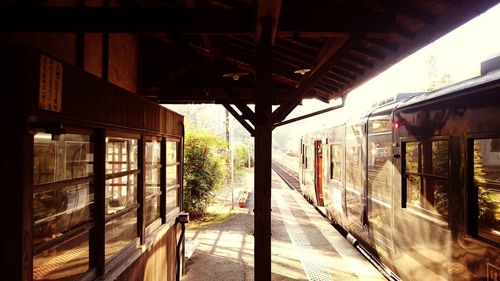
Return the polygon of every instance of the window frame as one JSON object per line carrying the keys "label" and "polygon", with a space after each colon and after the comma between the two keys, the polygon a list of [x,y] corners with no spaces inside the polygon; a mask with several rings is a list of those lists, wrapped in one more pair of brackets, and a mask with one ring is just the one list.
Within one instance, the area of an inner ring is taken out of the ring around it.
{"label": "window frame", "polygon": [[[93,194],[94,198],[93,205],[94,210],[97,203],[96,197],[98,178],[96,174],[96,152],[98,144],[97,131],[93,129],[83,127],[81,128],[68,126],[62,132],[53,132],[47,128],[38,128],[32,135],[33,162],[32,175],[34,176],[35,172],[34,168],[35,148],[35,135],[38,133],[44,133],[54,135],[77,135],[88,136],[89,142],[93,147],[92,174],[86,176],[68,179],[58,180],[55,178],[53,182],[37,184],[32,182],[31,198],[37,193],[39,193],[55,190],[57,192],[69,186],[75,186],[79,184],[86,184],[93,185]],[[94,265],[91,254],[92,254],[94,245],[94,240],[90,233],[96,229],[99,214],[94,211],[92,217],[91,219],[72,228],[61,235],[50,240],[41,243],[35,246],[32,232],[31,242],[33,246],[31,257],[33,262],[36,256],[44,252],[54,248],[83,234],[87,233],[88,239],[88,264],[87,262],[88,269],[75,277],[79,279],[84,279],[95,274]],[[32,214],[31,223],[32,229],[35,222],[34,216]],[[31,204],[32,212],[34,209],[34,204]],[[33,267],[31,277],[35,273]],[[58,193],[57,198],[61,197]],[[66,152],[66,147],[64,151]]]}
{"label": "window frame", "polygon": [[466,230],[467,236],[477,241],[483,242],[489,245],[500,247],[500,238],[497,242],[483,236],[480,234],[479,229],[478,217],[479,213],[478,190],[474,183],[475,179],[474,170],[474,140],[496,139],[500,139],[500,132],[490,132],[488,133],[479,133],[467,134],[465,135],[466,145],[465,157],[466,165],[465,182],[464,184],[466,189],[465,196],[465,209],[469,211],[465,212],[464,213],[466,221]]}
{"label": "window frame", "polygon": [[[133,130],[109,129],[101,127],[88,127],[84,125],[80,127],[69,126],[60,131],[56,131],[55,134],[77,134],[89,136],[89,141],[93,146],[92,174],[88,176],[38,184],[31,183],[30,196],[34,196],[35,192],[43,192],[83,183],[93,184],[93,202],[92,219],[73,228],[64,234],[34,247],[31,262],[38,254],[63,244],[67,241],[83,234],[88,235],[88,255],[87,270],[76,275],[78,280],[87,280],[104,277],[119,266],[122,262],[130,258],[133,253],[140,250],[140,245],[150,245],[156,240],[155,235],[163,233],[165,227],[171,227],[175,222],[177,215],[182,209],[182,185],[184,137],[159,133]],[[154,166],[160,170],[160,218],[155,219],[151,224],[145,226],[145,213],[144,206],[145,194],[146,142],[153,139],[160,143],[160,164]],[[134,175],[135,180],[137,200],[135,204],[113,214],[106,214],[106,204],[107,180]],[[110,256],[106,257],[106,231],[108,222],[133,213],[136,219],[135,223],[136,237]],[[137,156],[135,165],[131,168],[130,164],[132,149],[127,152],[127,170],[117,169],[115,173],[107,167],[108,157],[107,142],[121,138],[137,140]],[[170,213],[166,215],[166,181],[167,141],[176,141],[176,162],[170,164],[178,167],[176,171],[177,184],[171,186],[177,188],[177,206]],[[35,133],[40,132],[51,133],[50,128],[39,127],[35,129],[32,135],[32,165],[34,165]],[[34,176],[35,170],[32,166],[31,171]],[[36,221],[32,216],[31,225]],[[31,274],[35,273],[32,269]]]}
{"label": "window frame", "polygon": [[[165,169],[165,158],[163,154],[166,151],[165,146],[165,138],[159,135],[154,135],[148,134],[143,136],[144,142],[143,170],[142,177],[143,181],[141,193],[141,198],[142,202],[141,206],[144,206],[144,210],[142,214],[144,218],[144,236],[148,236],[165,223],[164,218],[164,211],[165,205],[163,201],[164,196],[165,192],[165,182],[162,175]],[[160,197],[160,212],[159,217],[154,220],[148,224],[145,219],[146,217],[146,212],[145,208],[146,202],[146,163],[146,142],[156,141],[160,143],[160,163],[155,165],[153,168],[154,170],[159,169],[160,173],[159,183],[160,185],[159,194],[156,195]]]}
{"label": "window frame", "polygon": [[[109,271],[117,265],[121,261],[123,257],[127,255],[134,249],[144,242],[142,205],[143,205],[142,195],[143,193],[143,180],[142,178],[144,174],[143,167],[144,151],[143,139],[140,133],[118,131],[112,130],[104,130],[103,141],[104,141],[103,145],[104,155],[103,154],[104,163],[102,163],[104,169],[103,182],[104,191],[103,206],[102,218],[103,237],[99,237],[105,245],[103,245],[106,249],[106,224],[120,217],[126,216],[128,213],[136,212],[136,237],[125,246],[115,253],[107,260],[105,259],[105,248],[104,250],[104,255],[103,259],[105,272]],[[136,179],[137,191],[137,201],[134,205],[129,207],[114,214],[108,216],[105,209],[106,199],[106,182],[107,180],[133,175],[134,175]],[[107,147],[107,143],[106,139],[114,139],[132,139],[137,141],[137,168],[135,169],[108,174],[107,169],[107,158],[108,154]]]}
{"label": "window frame", "polygon": [[[176,212],[179,212],[182,208],[182,193],[181,195],[182,180],[183,180],[181,176],[182,172],[182,160],[183,143],[182,138],[168,136],[165,140],[165,150],[164,154],[166,159],[168,154],[168,142],[176,142],[176,161],[169,163],[167,158],[165,161],[165,172],[163,173],[165,176],[165,210],[166,220],[169,221],[173,219]],[[167,174],[168,168],[173,166],[177,167],[176,172],[177,184],[167,185]],[[168,192],[177,189],[177,204],[175,208],[169,210],[168,201]]]}
{"label": "window frame", "polygon": [[[413,206],[407,202],[408,198],[408,191],[407,180],[408,176],[426,177],[436,179],[446,180],[447,182],[446,189],[448,201],[448,215],[450,212],[450,193],[452,165],[451,150],[451,139],[449,135],[439,135],[426,138],[408,137],[401,137],[399,142],[401,147],[401,208],[409,211],[413,214],[417,215],[442,227],[449,227],[451,222],[450,215],[447,218],[442,215],[431,211],[424,207]],[[448,176],[444,177],[431,174],[415,172],[407,172],[406,169],[406,151],[407,143],[412,142],[419,144],[425,141],[429,141],[433,142],[438,141],[446,141],[448,145],[447,155],[448,153],[448,162],[447,166],[448,170]]]}

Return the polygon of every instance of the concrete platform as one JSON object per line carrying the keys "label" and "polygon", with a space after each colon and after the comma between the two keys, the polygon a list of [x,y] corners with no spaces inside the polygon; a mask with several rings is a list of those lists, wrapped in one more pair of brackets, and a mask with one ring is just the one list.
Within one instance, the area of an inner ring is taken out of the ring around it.
{"label": "concrete platform", "polygon": [[[277,175],[273,173],[272,194],[272,280],[387,280],[358,252],[297,192],[289,189]],[[253,193],[251,191],[245,208],[234,207],[232,218],[223,223],[188,232],[186,236],[187,240],[193,241],[199,245],[187,263],[183,281],[207,280],[236,280],[240,281],[254,280],[253,263],[253,250],[254,246],[253,235]],[[253,175],[249,174],[244,184],[248,185],[250,191],[253,189]]]}

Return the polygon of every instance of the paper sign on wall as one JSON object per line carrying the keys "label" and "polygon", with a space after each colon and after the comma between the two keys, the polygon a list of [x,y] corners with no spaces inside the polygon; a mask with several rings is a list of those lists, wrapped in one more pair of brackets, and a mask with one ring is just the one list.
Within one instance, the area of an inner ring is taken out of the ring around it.
{"label": "paper sign on wall", "polygon": [[43,55],[41,55],[40,68],[39,107],[41,109],[59,112],[61,112],[62,108],[62,85],[63,65],[59,62]]}

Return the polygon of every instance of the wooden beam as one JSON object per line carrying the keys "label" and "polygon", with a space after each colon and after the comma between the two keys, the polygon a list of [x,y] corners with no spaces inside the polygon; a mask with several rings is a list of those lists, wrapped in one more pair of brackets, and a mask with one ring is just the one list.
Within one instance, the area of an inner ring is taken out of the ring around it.
{"label": "wooden beam", "polygon": [[351,48],[357,44],[359,37],[357,36],[352,36],[345,41],[343,45],[338,51],[334,53],[316,70],[306,80],[302,82],[299,86],[290,96],[290,98],[274,111],[273,116],[273,120],[275,124],[281,121],[298,105],[301,100],[307,93],[307,92],[313,88],[316,82],[329,72],[331,68],[337,64],[351,49]]}
{"label": "wooden beam", "polygon": [[[222,56],[222,59],[234,64],[236,67],[244,71],[246,71],[250,73],[255,74],[255,67],[254,67],[248,63],[238,59],[232,57],[226,56]],[[296,81],[288,77],[275,73],[273,73],[272,76],[274,81],[281,83],[281,84],[290,86],[294,88],[296,87],[297,83]],[[203,55],[209,56],[211,55],[209,51],[209,50],[202,48],[201,47],[194,44],[188,44],[199,53]]]}
{"label": "wooden beam", "polygon": [[458,8],[462,5],[463,1],[464,0],[432,0],[432,2],[438,3],[445,6],[454,8]]}
{"label": "wooden beam", "polygon": [[338,1],[308,0],[306,6],[303,1],[293,0],[286,2],[282,9],[279,26],[279,30],[283,32],[291,31],[296,33],[307,32],[324,32],[329,33],[333,32],[356,33],[386,33],[390,32],[395,20],[394,14],[389,12],[373,12],[354,5],[338,4]]}
{"label": "wooden beam", "polygon": [[254,12],[250,9],[212,9],[190,8],[134,8],[114,7],[110,8],[96,7],[39,7],[33,8],[21,7],[1,7],[0,12],[0,31],[23,32],[99,32],[122,33],[151,32],[166,32],[190,34],[199,34],[204,33],[208,34],[249,33],[254,31]]}
{"label": "wooden beam", "polygon": [[228,92],[231,90],[221,88],[217,86],[216,89],[219,91],[231,101],[242,113],[242,118],[249,120],[254,126],[256,121],[255,118],[255,113],[248,107],[246,103],[245,103],[237,96]]}
{"label": "wooden beam", "polygon": [[[0,31],[19,32],[96,32],[125,33],[148,32],[170,32],[180,34],[249,34],[255,31],[259,41],[259,25],[255,26],[254,10],[250,9],[179,8],[153,8],[119,7],[21,7],[8,6],[0,9]],[[383,33],[390,32],[394,21],[394,16],[389,13],[364,11],[360,9],[352,9],[322,1],[318,5],[293,1],[284,6],[285,10],[281,11],[281,0],[270,0],[263,3],[259,2],[257,11],[260,17],[273,17],[272,38],[274,39],[279,30],[285,34],[292,32],[313,32],[317,33],[356,32]]]}
{"label": "wooden beam", "polygon": [[383,48],[392,52],[397,52],[399,48],[399,45],[395,44],[383,39],[377,38],[372,38],[364,40],[368,43],[379,47]]}
{"label": "wooden beam", "polygon": [[353,54],[349,54],[344,57],[344,60],[346,60],[350,62],[366,68],[371,69],[375,66],[374,65],[372,62],[364,60],[358,57],[351,55]]}
{"label": "wooden beam", "polygon": [[262,39],[263,27],[262,23],[262,19],[267,18],[271,19],[271,44],[274,45],[278,27],[282,2],[281,0],[269,0],[265,1],[257,1],[257,18],[255,38],[257,45]]}
{"label": "wooden beam", "polygon": [[[213,54],[213,58],[215,59],[219,59],[220,55],[220,53],[216,45],[214,38],[211,36],[206,34],[202,34],[201,37],[204,44],[207,49]],[[206,5],[206,1],[194,0],[193,0],[186,0],[186,4],[188,8],[200,8]]]}
{"label": "wooden beam", "polygon": [[[144,97],[154,101],[161,101],[162,103],[179,102],[183,99],[189,102],[198,100],[201,102],[227,103],[234,104],[234,100],[229,99],[225,94],[224,91],[216,87],[207,88],[201,87],[196,87],[149,87],[140,89],[139,94]],[[253,88],[231,88],[231,96],[237,97],[240,103],[246,105],[255,103],[255,89]],[[280,88],[278,89],[274,89],[273,96],[273,104],[280,104],[276,102],[285,100],[289,97],[291,90],[289,89]],[[254,112],[248,108],[247,115],[254,115]],[[242,113],[243,109],[238,108]]]}
{"label": "wooden beam", "polygon": [[420,10],[418,10],[418,6],[416,7],[411,7],[397,0],[389,0],[388,2],[393,3],[388,5],[390,8],[394,9],[395,12],[404,16],[410,18],[428,26],[432,26],[436,23],[437,19],[437,16],[432,15]]}
{"label": "wooden beam", "polygon": [[341,104],[336,106],[334,106],[321,110],[311,113],[307,114],[294,118],[277,123],[274,124],[274,127],[285,125],[290,123],[298,121],[314,116],[335,110],[343,107],[345,103],[345,98],[342,98],[341,100]]}
{"label": "wooden beam", "polygon": [[242,116],[237,113],[228,103],[223,103],[223,105],[233,116],[250,134],[253,137],[255,135],[255,131],[254,128],[249,125]]}
{"label": "wooden beam", "polygon": [[355,46],[351,49],[355,52],[357,52],[368,56],[376,59],[382,61],[386,58],[385,54],[383,54],[374,50],[361,46],[357,45],[359,46]]}
{"label": "wooden beam", "polygon": [[394,26],[391,32],[407,40],[412,40],[415,38],[416,34],[416,33],[406,29],[400,26]]}

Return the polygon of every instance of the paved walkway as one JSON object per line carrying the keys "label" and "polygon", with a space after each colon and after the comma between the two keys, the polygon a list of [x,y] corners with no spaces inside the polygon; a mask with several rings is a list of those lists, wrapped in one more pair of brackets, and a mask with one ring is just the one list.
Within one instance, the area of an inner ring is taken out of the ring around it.
{"label": "paved walkway", "polygon": [[[298,193],[289,189],[277,175],[273,173],[272,190],[272,280],[386,280],[383,276],[370,264]],[[182,279],[184,281],[207,280],[235,280],[240,281],[254,280],[253,257],[253,192],[250,192],[246,207],[242,208],[235,207],[232,217],[223,223],[187,232],[186,236],[187,240],[196,241],[199,245],[194,253],[186,264],[186,273]],[[251,191],[253,187],[253,175],[249,174],[242,184],[247,185]],[[218,200],[225,200],[228,196],[230,203],[231,193],[230,188],[219,195]]]}

